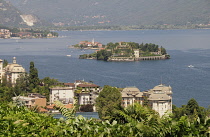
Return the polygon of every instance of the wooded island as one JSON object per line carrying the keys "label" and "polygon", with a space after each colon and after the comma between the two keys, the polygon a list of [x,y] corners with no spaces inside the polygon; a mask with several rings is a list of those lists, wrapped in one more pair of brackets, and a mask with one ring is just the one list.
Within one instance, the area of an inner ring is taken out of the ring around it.
{"label": "wooded island", "polygon": [[[97,51],[91,54],[86,54],[80,55],[79,59],[94,59],[108,61],[130,61],[149,60],[156,60],[169,59],[170,57],[171,56],[167,54],[166,49],[155,44],[149,43],[144,44],[144,43],[138,44],[140,43],[130,42],[121,42],[113,43],[111,42],[106,45],[104,45],[100,44],[99,46],[92,44],[94,45],[94,49],[98,49]],[[81,48],[84,48],[93,49],[93,45],[85,46],[81,44],[82,45],[77,45]]]}

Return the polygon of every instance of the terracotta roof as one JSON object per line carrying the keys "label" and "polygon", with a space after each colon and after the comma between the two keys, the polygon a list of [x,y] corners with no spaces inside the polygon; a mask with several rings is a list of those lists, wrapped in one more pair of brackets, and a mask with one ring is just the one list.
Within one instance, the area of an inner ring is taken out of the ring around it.
{"label": "terracotta roof", "polygon": [[49,111],[45,109],[40,107],[39,110],[39,112],[47,112]]}
{"label": "terracotta roof", "polygon": [[95,84],[79,84],[78,87],[101,87]]}
{"label": "terracotta roof", "polygon": [[68,104],[64,106],[67,108],[71,108],[69,109],[73,108],[73,104]]}
{"label": "terracotta roof", "polygon": [[50,105],[46,106],[47,109],[54,109],[55,104]]}

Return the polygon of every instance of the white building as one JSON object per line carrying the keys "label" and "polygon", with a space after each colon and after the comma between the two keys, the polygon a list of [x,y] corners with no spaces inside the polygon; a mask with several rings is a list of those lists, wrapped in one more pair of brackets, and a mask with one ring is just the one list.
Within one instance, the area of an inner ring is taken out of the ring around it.
{"label": "white building", "polygon": [[154,87],[154,88],[144,92],[144,95],[148,97],[149,105],[153,110],[157,111],[160,115],[161,116],[162,116],[167,113],[172,113],[172,88],[170,86],[166,86],[161,84]]}
{"label": "white building", "polygon": [[140,91],[138,88],[134,87],[127,87],[123,89],[121,93],[122,95],[122,106],[126,107],[131,104],[135,103],[139,103],[142,104],[143,102],[143,93],[141,92]]}
{"label": "white building", "polygon": [[0,74],[1,72],[0,76],[2,76],[0,77],[2,81],[2,79],[3,75],[7,80],[8,81],[12,83],[13,85],[16,84],[17,77],[18,79],[21,74],[25,74],[26,71],[25,70],[21,65],[17,64],[16,59],[16,57],[13,57],[13,63],[9,64],[4,68],[3,67],[3,62],[4,61],[0,60]]}
{"label": "white building", "polygon": [[74,88],[72,87],[53,87],[55,88],[51,88],[50,91],[50,104],[53,104],[54,102],[54,101],[58,100],[62,102],[64,104],[73,104],[74,102]]}

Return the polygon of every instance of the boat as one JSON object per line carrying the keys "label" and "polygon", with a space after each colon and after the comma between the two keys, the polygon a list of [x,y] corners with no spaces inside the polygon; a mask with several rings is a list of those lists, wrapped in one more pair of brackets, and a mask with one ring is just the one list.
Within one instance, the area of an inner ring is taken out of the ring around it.
{"label": "boat", "polygon": [[191,68],[195,67],[192,65],[187,66],[190,68]]}
{"label": "boat", "polygon": [[66,55],[67,57],[71,57],[71,55]]}

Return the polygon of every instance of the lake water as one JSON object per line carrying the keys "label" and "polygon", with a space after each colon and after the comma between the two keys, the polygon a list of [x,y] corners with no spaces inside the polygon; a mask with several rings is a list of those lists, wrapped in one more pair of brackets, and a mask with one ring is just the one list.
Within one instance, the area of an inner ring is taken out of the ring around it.
{"label": "lake water", "polygon": [[[73,82],[79,79],[83,79],[86,81],[92,81],[100,86],[109,85],[123,88],[127,86],[136,86],[142,91],[153,88],[155,86],[161,83],[161,78],[163,84],[170,85],[173,89],[173,104],[179,107],[187,103],[189,99],[194,98],[196,99],[200,106],[206,107],[210,106],[210,30],[141,30],[137,31],[67,31],[59,32],[60,37],[52,39],[22,39],[18,40],[10,39],[0,39],[0,59],[6,59],[11,63],[13,55],[17,57],[17,62],[25,67],[28,72],[30,61],[34,61],[36,69],[38,68],[40,78],[49,77],[57,79],[62,82]],[[108,62],[93,60],[86,60],[78,59],[80,54],[95,52],[91,50],[86,50],[72,49],[68,48],[68,45],[73,45],[85,40],[91,41],[93,38],[98,42],[105,44],[109,42],[120,42],[120,41],[144,43],[153,43],[164,47],[172,57],[168,60],[144,61],[136,62]],[[188,65],[196,66],[193,68],[188,68]],[[66,55],[71,55],[71,57],[67,57]]]}

